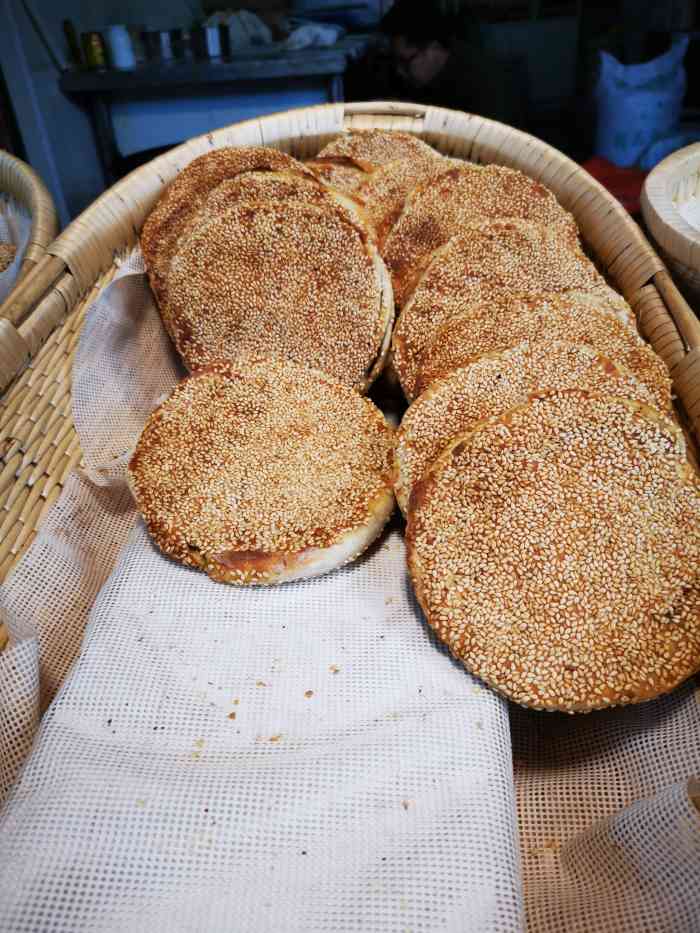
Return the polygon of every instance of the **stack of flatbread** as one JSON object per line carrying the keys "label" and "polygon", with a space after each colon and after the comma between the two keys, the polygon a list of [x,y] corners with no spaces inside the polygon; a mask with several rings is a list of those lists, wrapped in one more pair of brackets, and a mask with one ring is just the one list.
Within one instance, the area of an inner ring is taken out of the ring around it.
{"label": "stack of flatbread", "polygon": [[265,147],[215,150],[191,162],[167,189],[143,226],[141,245],[150,280],[164,322],[188,370],[193,371],[219,359],[231,360],[248,353],[272,353],[317,369],[358,390],[365,391],[382,368],[391,333],[393,302],[385,267],[378,254],[371,228],[356,203],[323,183],[303,165],[286,154]]}
{"label": "stack of flatbread", "polygon": [[[672,417],[671,384],[664,364],[638,335],[631,307],[605,280],[581,246],[576,222],[546,187],[515,170],[448,159],[409,133],[370,130],[342,134],[305,165],[271,149],[220,150],[196,160],[169,187],[144,226],[142,245],[151,283],[166,326],[191,375],[150,418],[131,463],[131,478],[138,504],[154,539],[167,554],[228,583],[270,583],[324,572],[352,558],[379,534],[392,509],[391,486],[406,517],[408,567],[427,621],[466,667],[509,698],[528,707],[574,712],[651,699],[700,669],[700,481],[688,463],[684,436]],[[395,308],[391,366],[409,404],[395,438],[378,409],[361,397],[386,363]]]}

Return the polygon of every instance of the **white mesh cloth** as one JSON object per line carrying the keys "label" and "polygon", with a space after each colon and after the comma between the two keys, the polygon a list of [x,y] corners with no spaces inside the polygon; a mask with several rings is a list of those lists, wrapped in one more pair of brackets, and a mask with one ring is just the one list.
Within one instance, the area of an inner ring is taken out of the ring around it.
{"label": "white mesh cloth", "polygon": [[24,255],[28,244],[31,231],[31,217],[22,205],[9,195],[0,195],[0,243],[10,243],[16,246],[16,252],[12,262],[0,275],[0,304],[4,301],[16,282]]}
{"label": "white mesh cloth", "polygon": [[[1,592],[12,645],[0,658],[0,700],[10,715],[0,719],[1,780],[14,785],[0,817],[0,930],[239,931],[509,931],[523,928],[523,893],[530,931],[697,933],[700,928],[700,820],[688,793],[687,778],[700,770],[700,710],[693,684],[645,706],[570,718],[510,708],[452,661],[430,636],[413,598],[397,526],[358,563],[319,580],[265,590],[225,588],[160,556],[135,514],[123,478],[125,460],[150,409],[181,374],[152,303],[136,253],[87,317],[75,368],[74,415],[85,453],[86,473],[73,477],[26,557]],[[15,779],[39,719],[79,652],[79,658],[44,716],[23,772]],[[517,795],[522,857],[518,856],[515,809]]]}
{"label": "white mesh cloth", "polygon": [[[213,584],[206,576],[169,562],[152,546],[139,520],[94,604],[78,661],[44,717],[33,750],[3,812],[0,834],[0,929],[7,930],[460,930],[519,930],[523,924],[507,704],[472,679],[436,644],[420,616],[407,577],[400,531],[394,527],[360,562],[318,580],[269,589],[240,589]],[[74,414],[85,454],[86,474],[72,486],[87,515],[102,513],[101,494],[115,503],[104,526],[86,528],[66,514],[62,523],[67,558],[79,567],[103,552],[103,535],[123,536],[128,524],[123,506],[125,458],[155,400],[175,382],[179,372],[142,275],[124,275],[90,312],[75,367]],[[42,572],[44,615],[65,608],[65,589],[77,590],[66,569],[40,557],[36,544],[5,587],[5,610],[16,652],[27,642],[26,682],[37,665],[37,626],[45,637],[40,661],[44,681],[55,666],[59,634],[25,602]],[[138,256],[121,273],[138,271]],[[55,534],[42,547],[58,547]],[[45,594],[60,591],[58,605]],[[87,545],[81,555],[71,541]],[[94,584],[84,594],[94,600]]]}

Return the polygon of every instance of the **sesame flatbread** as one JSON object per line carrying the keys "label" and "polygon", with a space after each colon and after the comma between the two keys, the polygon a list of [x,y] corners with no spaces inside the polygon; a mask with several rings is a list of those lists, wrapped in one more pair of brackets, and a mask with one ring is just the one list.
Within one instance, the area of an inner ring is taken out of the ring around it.
{"label": "sesame flatbread", "polygon": [[654,409],[629,400],[612,398],[593,399],[580,391],[542,399],[487,421],[454,441],[415,487],[410,500],[407,539],[408,562],[416,593],[428,621],[456,658],[493,688],[518,704],[544,710],[583,711],[649,700],[675,687],[700,669],[700,480],[686,461],[682,431]]}
{"label": "sesame flatbread", "polygon": [[582,389],[593,395],[609,395],[630,398],[652,405],[656,402],[652,392],[626,369],[585,344],[574,344],[561,341],[526,341],[511,349],[486,355],[432,384],[412,404],[405,413],[397,433],[395,457],[395,494],[402,511],[406,511],[411,490],[454,437],[469,431],[479,422],[524,404],[536,396],[569,389]]}
{"label": "sesame flatbread", "polygon": [[408,399],[414,397],[418,362],[425,347],[430,344],[438,328],[454,316],[469,312],[473,306],[486,302],[508,305],[515,298],[538,298],[568,292],[588,292],[599,297],[601,306],[614,312],[630,325],[634,324],[634,315],[624,299],[611,289],[575,241],[571,242],[560,235],[559,229],[527,221],[509,220],[495,220],[475,223],[450,240],[433,254],[411,297],[400,315],[394,334],[395,366]]}
{"label": "sesame flatbread", "polygon": [[448,167],[444,173],[416,187],[407,199],[403,209],[384,245],[383,254],[391,275],[397,305],[403,308],[432,254],[454,236],[463,232],[464,227],[477,221],[500,218],[528,220],[559,229],[562,238],[573,244],[577,242],[578,232],[574,219],[558,202],[551,191],[519,171],[495,165],[483,166],[465,163]]}
{"label": "sesame flatbread", "polygon": [[326,145],[317,155],[320,160],[346,158],[366,172],[370,172],[375,168],[400,159],[410,159],[414,160],[437,157],[438,153],[415,135],[406,132],[374,129],[368,130],[356,130],[343,133]]}
{"label": "sesame flatbread", "polygon": [[217,359],[231,360],[244,353],[273,353],[320,370],[347,385],[364,392],[381,370],[389,344],[393,311],[391,289],[383,264],[369,238],[340,212],[312,204],[285,202],[249,202],[245,201],[205,217],[192,227],[173,257],[167,280],[167,301],[160,304],[161,315],[181,357],[190,371],[202,368]]}
{"label": "sesame flatbread", "polygon": [[238,365],[218,364],[183,381],[150,417],[139,440],[129,466],[130,486],[152,539],[167,556],[204,571],[216,581],[241,584],[270,584],[317,576],[356,558],[379,534],[394,508],[390,479],[392,431],[374,404],[319,372],[285,361],[268,358],[247,358]]}
{"label": "sesame flatbread", "polygon": [[586,294],[571,293],[542,300],[519,300],[505,307],[494,304],[485,304],[466,314],[452,318],[438,330],[429,346],[421,354],[415,394],[423,392],[431,383],[487,353],[507,349],[525,341],[563,341],[586,344],[625,368],[650,390],[657,406],[662,412],[671,410],[671,383],[665,362],[632,329],[623,324],[613,315],[600,310],[597,299]]}
{"label": "sesame flatbread", "polygon": [[172,257],[181,239],[188,231],[190,222],[212,192],[222,183],[244,172],[255,171],[290,171],[314,177],[304,165],[283,152],[265,147],[228,147],[213,150],[195,159],[184,168],[164,191],[143,225],[140,238],[140,244],[153,290],[159,296],[168,273]]}
{"label": "sesame flatbread", "polygon": [[221,183],[208,197],[201,208],[190,221],[190,228],[200,221],[240,202],[278,202],[309,204],[325,208],[337,213],[350,223],[356,226],[363,237],[367,236],[374,239],[374,229],[363,206],[357,200],[321,182],[316,178],[290,171],[254,171],[240,174]]}

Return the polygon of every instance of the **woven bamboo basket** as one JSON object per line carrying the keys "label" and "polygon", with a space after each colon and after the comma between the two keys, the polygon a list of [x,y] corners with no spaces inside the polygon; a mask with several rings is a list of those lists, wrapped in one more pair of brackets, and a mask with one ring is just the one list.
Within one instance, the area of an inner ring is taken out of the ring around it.
{"label": "woven bamboo basket", "polygon": [[414,132],[445,154],[484,163],[493,162],[517,168],[548,185],[575,216],[589,247],[636,311],[641,331],[670,368],[685,425],[700,430],[700,324],[674,285],[666,268],[622,206],[584,170],[553,148],[527,134],[478,116],[404,103],[364,103],[310,107],[236,124],[189,141],[136,170],[106,192],[62,233],[39,262],[4,323],[32,346],[32,359],[21,374],[15,375],[0,404],[0,580],[4,578],[31,542],[46,513],[59,495],[66,476],[81,463],[81,451],[71,418],[71,367],[86,309],[115,273],[115,257],[134,245],[145,217],[162,191],[184,165],[214,147],[255,144],[277,147],[305,159],[344,129],[376,127]]}
{"label": "woven bamboo basket", "polygon": [[30,166],[4,150],[0,150],[0,192],[11,195],[26,208],[31,217],[31,230],[27,248],[21,264],[19,275],[15,288],[0,308],[0,317],[6,316],[8,310],[20,285],[46,254],[47,248],[55,238],[58,228],[57,215],[52,198],[41,179]]}
{"label": "woven bamboo basket", "polygon": [[[700,143],[680,149],[666,158],[654,168],[646,180],[641,199],[642,211],[646,224],[662,255],[678,279],[691,301],[700,303]],[[698,226],[693,226],[687,218],[691,210]]]}

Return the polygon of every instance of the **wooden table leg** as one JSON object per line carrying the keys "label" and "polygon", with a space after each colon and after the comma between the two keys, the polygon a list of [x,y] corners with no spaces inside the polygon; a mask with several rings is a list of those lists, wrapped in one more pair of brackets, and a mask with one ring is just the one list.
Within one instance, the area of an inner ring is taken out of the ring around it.
{"label": "wooden table leg", "polygon": [[115,168],[118,154],[108,99],[98,94],[92,94],[90,98],[90,106],[98,152],[103,171],[106,187],[111,186],[117,179]]}
{"label": "wooden table leg", "polygon": [[337,103],[344,102],[344,82],[342,74],[331,75],[329,83],[329,103]]}

